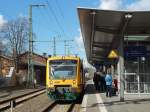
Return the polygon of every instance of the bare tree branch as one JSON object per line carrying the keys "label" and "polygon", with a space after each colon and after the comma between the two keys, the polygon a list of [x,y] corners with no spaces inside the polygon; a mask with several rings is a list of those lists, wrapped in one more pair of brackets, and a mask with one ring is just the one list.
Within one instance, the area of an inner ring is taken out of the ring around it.
{"label": "bare tree branch", "polygon": [[12,51],[13,56],[16,70],[18,73],[19,68],[18,70],[19,59],[19,55],[24,52],[27,42],[28,38],[28,19],[24,18],[18,18],[18,19],[10,21],[9,21],[3,31],[5,39],[7,39],[9,44]]}

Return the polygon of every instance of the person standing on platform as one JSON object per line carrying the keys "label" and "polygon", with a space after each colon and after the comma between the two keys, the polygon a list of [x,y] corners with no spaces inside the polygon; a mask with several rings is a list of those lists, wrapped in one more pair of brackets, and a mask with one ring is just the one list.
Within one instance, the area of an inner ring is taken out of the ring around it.
{"label": "person standing on platform", "polygon": [[118,82],[117,78],[114,78],[113,82],[114,88],[114,95],[117,95],[118,89]]}
{"label": "person standing on platform", "polygon": [[111,97],[112,95],[112,77],[110,69],[108,69],[105,79],[106,85],[106,97],[109,97],[107,96]]}
{"label": "person standing on platform", "polygon": [[99,80],[97,72],[95,72],[94,75],[93,80],[95,88],[97,91],[99,89],[99,85],[97,84],[99,84]]}
{"label": "person standing on platform", "polygon": [[102,92],[106,91],[106,87],[105,78],[105,74],[106,73],[102,72],[101,77],[101,92]]}

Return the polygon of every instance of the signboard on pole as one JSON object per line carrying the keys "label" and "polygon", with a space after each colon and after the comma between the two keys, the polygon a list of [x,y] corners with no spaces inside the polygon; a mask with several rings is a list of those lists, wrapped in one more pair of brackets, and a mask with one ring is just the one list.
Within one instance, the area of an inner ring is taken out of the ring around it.
{"label": "signboard on pole", "polygon": [[111,51],[108,56],[108,58],[118,58],[118,55],[116,51],[115,50],[111,50]]}

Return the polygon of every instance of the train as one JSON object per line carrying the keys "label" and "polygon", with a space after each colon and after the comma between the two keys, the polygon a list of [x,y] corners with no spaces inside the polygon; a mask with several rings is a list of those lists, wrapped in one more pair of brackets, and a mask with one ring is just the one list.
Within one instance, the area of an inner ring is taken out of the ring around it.
{"label": "train", "polygon": [[85,76],[83,68],[83,63],[79,56],[52,56],[47,59],[46,74],[46,88],[48,97],[49,97],[53,100],[78,100],[81,95],[83,94],[85,85]]}

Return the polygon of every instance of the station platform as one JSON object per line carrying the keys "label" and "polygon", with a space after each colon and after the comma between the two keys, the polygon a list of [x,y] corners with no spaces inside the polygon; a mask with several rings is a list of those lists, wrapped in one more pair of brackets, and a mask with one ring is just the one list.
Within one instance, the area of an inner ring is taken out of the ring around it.
{"label": "station platform", "polygon": [[81,107],[81,111],[79,112],[149,112],[150,100],[150,94],[141,95],[137,94],[125,94],[125,101],[123,102],[120,101],[119,96],[106,97],[105,93],[101,93],[96,91],[94,87],[92,79],[87,82],[86,88],[85,95],[84,95]]}

